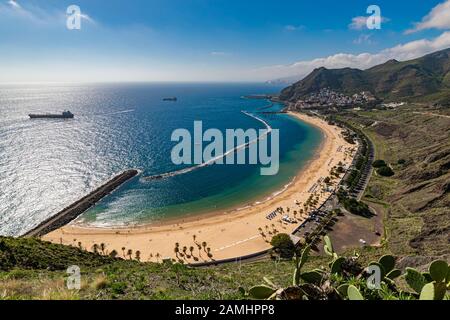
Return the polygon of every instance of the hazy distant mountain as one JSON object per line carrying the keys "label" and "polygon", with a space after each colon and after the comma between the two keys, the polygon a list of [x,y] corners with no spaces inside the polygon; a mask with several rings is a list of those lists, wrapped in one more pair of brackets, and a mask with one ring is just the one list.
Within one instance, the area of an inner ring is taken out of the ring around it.
{"label": "hazy distant mountain", "polygon": [[408,61],[400,62],[396,60],[390,60],[385,63],[366,70],[362,70],[349,68],[337,69],[332,69],[320,68],[316,69],[303,80],[299,81],[283,90],[280,97],[284,100],[297,100],[311,93],[319,91],[322,88],[329,87],[333,90],[348,94],[352,94],[364,91],[370,91],[379,98],[390,100],[394,100],[416,98],[439,93],[444,92],[450,89],[450,48],[430,54],[423,57]]}
{"label": "hazy distant mountain", "polygon": [[304,77],[302,76],[300,76],[296,75],[298,76],[293,76],[276,79],[267,81],[266,83],[277,85],[290,85],[295,83],[299,81]]}

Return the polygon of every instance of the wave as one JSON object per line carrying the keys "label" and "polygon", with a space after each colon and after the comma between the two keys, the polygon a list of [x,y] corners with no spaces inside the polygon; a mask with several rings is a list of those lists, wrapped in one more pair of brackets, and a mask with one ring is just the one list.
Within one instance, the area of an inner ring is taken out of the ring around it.
{"label": "wave", "polygon": [[106,114],[103,115],[114,115],[133,112],[136,110],[134,109],[130,109],[128,110],[119,111],[115,112]]}
{"label": "wave", "polygon": [[240,111],[244,114],[255,119],[260,122],[263,123],[267,130],[257,138],[244,144],[238,146],[201,164],[183,169],[166,173],[150,176],[148,176],[141,178],[145,181],[160,180],[180,175],[188,173],[198,169],[212,165],[219,160],[222,159],[236,151],[242,150],[247,148],[251,145],[268,136],[272,132],[273,128],[264,120],[254,115],[253,115],[246,111]]}

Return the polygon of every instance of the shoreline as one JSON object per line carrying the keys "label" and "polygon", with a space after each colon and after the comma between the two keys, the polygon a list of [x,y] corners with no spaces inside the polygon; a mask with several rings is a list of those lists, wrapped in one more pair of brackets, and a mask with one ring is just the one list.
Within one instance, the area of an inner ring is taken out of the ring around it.
{"label": "shoreline", "polygon": [[[56,230],[43,237],[43,240],[69,245],[78,246],[88,250],[95,244],[104,243],[108,252],[115,250],[119,256],[125,257],[125,250],[140,251],[142,261],[154,261],[158,262],[162,259],[181,259],[175,252],[175,243],[179,243],[180,249],[186,246],[187,254],[183,254],[183,262],[192,264],[238,257],[270,249],[270,234],[281,233],[291,233],[309,216],[306,212],[299,217],[300,206],[296,203],[304,204],[311,195],[319,197],[319,206],[330,194],[324,191],[321,181],[329,175],[329,171],[340,162],[349,165],[353,158],[355,146],[349,145],[342,137],[340,128],[329,125],[321,119],[296,113],[289,112],[290,115],[319,128],[324,137],[318,149],[312,157],[285,188],[275,192],[264,200],[239,208],[223,211],[212,212],[170,221],[159,222],[151,225],[143,225],[120,228],[102,228],[84,227],[71,224]],[[276,219],[267,219],[268,215],[281,206],[286,212],[277,215]],[[280,219],[286,215],[298,222],[289,224]],[[201,246],[204,241],[207,246]],[[341,176],[335,184],[339,183]]]}

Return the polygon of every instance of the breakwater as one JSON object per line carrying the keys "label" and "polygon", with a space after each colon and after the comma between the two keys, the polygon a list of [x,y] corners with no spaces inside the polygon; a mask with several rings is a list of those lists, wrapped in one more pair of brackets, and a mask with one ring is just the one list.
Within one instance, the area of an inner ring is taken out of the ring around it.
{"label": "breakwater", "polygon": [[139,171],[132,169],[134,170],[128,170],[116,176],[101,186],[53,216],[44,221],[36,227],[22,236],[26,237],[40,237],[53,231],[71,222],[84,212],[124,183],[137,175]]}
{"label": "breakwater", "polygon": [[248,148],[252,144],[264,138],[269,135],[273,131],[272,127],[264,120],[246,111],[240,111],[244,114],[262,123],[266,127],[266,131],[257,138],[244,144],[238,146],[232,149],[201,164],[183,169],[166,173],[151,176],[147,176],[142,179],[145,181],[160,180],[184,174],[198,169],[212,165],[221,159],[237,151]]}

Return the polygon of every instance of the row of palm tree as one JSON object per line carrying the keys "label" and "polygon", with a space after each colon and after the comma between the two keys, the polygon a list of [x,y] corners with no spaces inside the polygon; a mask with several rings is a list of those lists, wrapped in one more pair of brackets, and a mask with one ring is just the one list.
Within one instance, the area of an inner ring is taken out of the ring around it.
{"label": "row of palm tree", "polygon": [[[187,260],[192,259],[196,262],[201,258],[206,261],[202,256],[203,251],[210,260],[214,257],[211,252],[211,248],[209,248],[207,242],[203,241],[201,244],[196,241],[196,235],[193,235],[194,242],[195,246],[188,246],[190,247],[185,246],[181,247],[179,243],[175,243],[174,252],[177,260],[181,263],[190,262]],[[196,247],[198,251],[198,258],[194,254],[195,248]]]}
{"label": "row of palm tree", "polygon": [[[106,249],[106,244],[102,243],[98,244],[94,243],[91,248],[92,252],[102,255],[107,256],[114,258],[118,257],[118,252],[114,249],[110,252],[109,253]],[[141,251],[139,250],[134,251],[134,256],[133,254],[133,250],[131,249],[126,250],[126,246],[121,248],[122,253],[122,257],[125,259],[141,261]],[[161,257],[160,253],[156,253],[154,256],[151,252],[148,260],[152,260],[153,257],[155,257],[158,263]],[[78,247],[82,250],[86,250],[83,247],[81,242],[78,242]]]}

